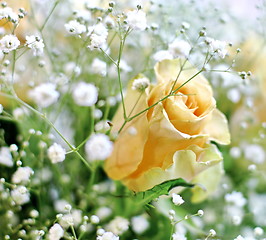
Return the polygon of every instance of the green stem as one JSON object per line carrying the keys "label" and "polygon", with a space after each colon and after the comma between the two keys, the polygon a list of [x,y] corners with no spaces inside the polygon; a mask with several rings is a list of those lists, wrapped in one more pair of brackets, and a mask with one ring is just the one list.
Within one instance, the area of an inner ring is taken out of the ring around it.
{"label": "green stem", "polygon": [[45,26],[50,18],[50,17],[54,11],[56,7],[59,3],[60,0],[57,0],[54,5],[50,12],[45,20],[43,24],[40,28],[40,32],[42,32]]}

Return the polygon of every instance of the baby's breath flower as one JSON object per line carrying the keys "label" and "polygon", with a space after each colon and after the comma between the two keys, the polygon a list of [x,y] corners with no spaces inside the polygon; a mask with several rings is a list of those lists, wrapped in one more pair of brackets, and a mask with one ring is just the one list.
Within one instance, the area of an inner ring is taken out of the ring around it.
{"label": "baby's breath flower", "polygon": [[147,25],[146,14],[144,11],[140,10],[132,10],[134,11],[130,11],[125,15],[127,16],[126,21],[129,27],[133,29],[142,31],[146,29]]}
{"label": "baby's breath flower", "polygon": [[225,198],[226,202],[234,204],[235,206],[242,207],[246,204],[247,201],[246,200],[243,196],[244,195],[240,192],[233,191],[230,195],[229,193],[225,195]]}
{"label": "baby's breath flower", "polygon": [[174,204],[179,206],[180,205],[184,203],[185,202],[181,196],[175,193],[173,193],[172,196],[172,200]]}
{"label": "baby's breath flower", "polygon": [[132,228],[135,233],[140,234],[144,233],[149,227],[150,224],[149,223],[145,216],[141,215],[137,216],[134,216],[131,220],[131,224]]}
{"label": "baby's breath flower", "polygon": [[64,161],[65,159],[66,152],[64,148],[60,145],[56,143],[55,143],[49,147],[47,152],[48,154],[49,159],[50,159],[53,164]]}
{"label": "baby's breath flower", "polygon": [[116,218],[115,216],[115,220],[114,218],[107,226],[107,229],[117,235],[120,235],[127,231],[129,227],[129,221],[126,219],[122,217],[118,216]]}
{"label": "baby's breath flower", "polygon": [[75,88],[72,93],[72,96],[76,104],[80,105],[81,106],[92,106],[97,102],[98,96],[98,91],[96,87],[92,84],[83,82],[79,82],[75,87]]}
{"label": "baby's breath flower", "polygon": [[25,46],[26,46],[33,50],[33,55],[35,56],[39,56],[43,54],[43,49],[45,45],[44,45],[43,41],[44,40],[39,37],[33,35],[29,36],[26,36],[26,42]]}
{"label": "baby's breath flower", "polygon": [[78,35],[83,33],[86,32],[86,26],[80,23],[76,20],[72,20],[70,21],[64,25],[67,32],[72,35],[76,35],[76,34]]}
{"label": "baby's breath flower", "polygon": [[177,232],[173,234],[172,237],[173,240],[187,240],[187,239],[184,234]]}
{"label": "baby's breath flower", "polygon": [[114,234],[115,233],[109,232],[105,232],[102,234],[97,236],[97,240],[119,240],[119,237]]}
{"label": "baby's breath flower", "polygon": [[89,46],[88,47],[92,50],[96,48],[102,48],[106,43],[107,38],[108,34],[108,30],[107,29],[102,23],[99,23],[94,26],[89,27],[88,30],[88,34],[90,37],[91,42]]}
{"label": "baby's breath flower", "polygon": [[221,41],[217,40],[207,37],[206,36],[205,42],[210,46],[210,50],[212,54],[216,54],[215,53],[221,58],[224,58],[226,55],[227,54],[226,43],[225,41]]}
{"label": "baby's breath flower", "polygon": [[55,223],[49,230],[48,239],[51,240],[58,240],[62,238],[64,234],[64,231],[62,227],[57,223]]}
{"label": "baby's breath flower", "polygon": [[106,74],[107,65],[106,62],[103,61],[97,58],[95,58],[92,63],[91,68],[93,73],[98,74],[102,76],[105,76]]}
{"label": "baby's breath flower", "polygon": [[0,41],[0,50],[6,53],[8,53],[13,50],[15,50],[19,47],[20,43],[19,39],[14,35],[10,35],[12,34],[8,35],[5,35]]}
{"label": "baby's breath flower", "polygon": [[198,213],[198,216],[202,217],[204,215],[204,211],[202,210],[198,210],[197,215]]}
{"label": "baby's breath flower", "polygon": [[157,62],[159,62],[166,59],[173,59],[173,55],[167,50],[163,50],[156,52],[153,56],[154,60]]}
{"label": "baby's breath flower", "polygon": [[85,145],[85,149],[89,160],[93,161],[98,160],[104,160],[108,157],[109,157],[113,149],[113,144],[105,134],[97,133],[99,134],[96,134],[92,135]]}
{"label": "baby's breath flower", "polygon": [[240,235],[239,235],[233,240],[245,240],[245,238],[244,238]]}
{"label": "baby's breath flower", "polygon": [[12,156],[10,151],[9,147],[1,147],[0,150],[0,164],[4,165],[8,167],[12,167],[14,163],[13,162]]}
{"label": "baby's breath flower", "polygon": [[11,9],[13,8],[7,7],[3,7],[5,8],[1,8],[0,11],[0,20],[3,19],[7,19],[12,22],[15,23],[19,22],[18,21],[18,15]]}
{"label": "baby's breath flower", "polygon": [[266,157],[266,155],[265,151],[263,147],[257,144],[251,144],[244,147],[244,152],[245,158],[249,160],[255,162],[253,163],[261,164],[265,161]]}
{"label": "baby's breath flower", "polygon": [[191,49],[191,47],[189,43],[183,40],[177,39],[176,39],[171,43],[169,44],[168,49],[168,50],[172,56],[176,58],[177,57],[188,57]]}
{"label": "baby's breath flower", "polygon": [[30,178],[30,176],[34,173],[32,169],[29,167],[19,167],[16,171],[12,176],[12,183],[19,184],[24,183],[24,184],[29,182]]}
{"label": "baby's breath flower", "polygon": [[90,218],[90,222],[93,224],[99,224],[100,220],[98,216],[96,215],[92,215]]}
{"label": "baby's breath flower", "polygon": [[58,101],[59,95],[60,95],[58,91],[56,91],[56,85],[52,83],[44,83],[42,84],[41,84],[30,91],[29,90],[29,95],[34,101],[37,105],[43,108],[47,107],[53,104]]}
{"label": "baby's breath flower", "polygon": [[28,203],[30,200],[30,195],[28,189],[24,186],[19,186],[17,187],[11,191],[11,196],[15,203],[19,205],[22,205]]}
{"label": "baby's breath flower", "polygon": [[148,78],[142,77],[144,78],[138,78],[133,81],[132,85],[132,89],[135,90],[143,91],[144,90],[150,85],[150,82]]}

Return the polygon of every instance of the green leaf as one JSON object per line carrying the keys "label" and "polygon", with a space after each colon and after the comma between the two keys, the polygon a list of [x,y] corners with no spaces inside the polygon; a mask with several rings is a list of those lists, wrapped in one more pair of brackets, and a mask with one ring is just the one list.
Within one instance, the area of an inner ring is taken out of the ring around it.
{"label": "green leaf", "polygon": [[179,186],[186,187],[192,187],[195,185],[185,181],[184,179],[180,178],[178,178],[178,179],[166,181],[160,184],[155,186],[151,189],[146,191],[137,193],[135,196],[139,204],[144,204],[142,205],[148,204],[148,203],[162,195],[168,195],[169,191],[174,188]]}

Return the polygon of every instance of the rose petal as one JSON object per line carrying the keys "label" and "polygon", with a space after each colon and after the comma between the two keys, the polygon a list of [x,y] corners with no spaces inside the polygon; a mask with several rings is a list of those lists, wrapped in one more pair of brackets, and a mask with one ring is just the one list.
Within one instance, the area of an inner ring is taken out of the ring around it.
{"label": "rose petal", "polygon": [[123,180],[124,184],[128,186],[128,188],[134,191],[144,191],[149,189],[165,181],[180,178],[182,178],[188,181],[193,180],[194,176],[214,165],[218,163],[223,159],[219,151],[215,145],[210,144],[203,148],[193,145],[189,146],[186,150],[181,150],[176,152],[173,157],[173,163],[170,167],[165,170],[161,168],[152,168],[141,175],[137,178],[127,178]]}
{"label": "rose petal", "polygon": [[[110,178],[118,180],[123,178],[127,176],[136,170],[143,157],[143,153],[145,144],[148,137],[148,127],[147,112],[134,119],[127,124],[121,132],[115,142],[113,151],[111,155],[105,162],[105,170]],[[132,89],[132,82],[128,86],[126,98],[124,99],[127,115],[132,111],[131,116],[147,108],[147,94],[148,90],[141,93],[138,91]],[[121,127],[124,122],[123,112],[123,108],[121,104],[112,122],[113,124],[113,132],[117,132]],[[136,105],[136,100],[138,102]]]}
{"label": "rose petal", "polygon": [[217,189],[217,187],[220,182],[222,176],[224,172],[222,162],[220,162],[220,163],[209,168],[199,174],[193,179],[192,183],[200,184],[200,186],[196,185],[192,190],[193,195],[192,196],[191,201],[195,203],[196,203],[200,202],[204,200]]}
{"label": "rose petal", "polygon": [[230,144],[230,136],[227,119],[226,118],[222,112],[221,112],[217,109],[215,109],[212,114],[212,119],[208,122],[203,131],[205,133],[210,135],[210,140],[212,140],[220,144],[226,144],[224,145]]}

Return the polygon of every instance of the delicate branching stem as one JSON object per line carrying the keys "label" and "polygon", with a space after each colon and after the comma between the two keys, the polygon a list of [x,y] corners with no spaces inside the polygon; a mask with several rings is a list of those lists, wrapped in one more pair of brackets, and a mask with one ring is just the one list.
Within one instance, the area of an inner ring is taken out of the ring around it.
{"label": "delicate branching stem", "polygon": [[50,18],[50,17],[54,11],[56,7],[59,3],[60,0],[57,0],[54,4],[53,8],[51,10],[45,20],[43,24],[40,28],[40,32],[42,32],[45,26]]}
{"label": "delicate branching stem", "polygon": [[63,140],[69,147],[82,161],[88,168],[88,169],[92,170],[91,166],[90,165],[87,160],[83,158],[76,148],[69,143],[69,142],[60,132],[48,118],[42,113],[32,107],[28,104],[26,103],[17,96],[13,88],[12,90],[12,94],[14,95],[11,95],[0,92],[0,96],[1,95],[10,99],[12,99],[30,110],[43,119],[49,126],[53,128],[56,132]]}

